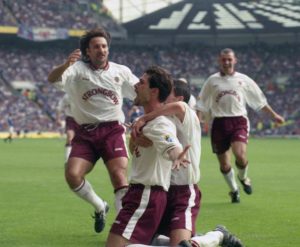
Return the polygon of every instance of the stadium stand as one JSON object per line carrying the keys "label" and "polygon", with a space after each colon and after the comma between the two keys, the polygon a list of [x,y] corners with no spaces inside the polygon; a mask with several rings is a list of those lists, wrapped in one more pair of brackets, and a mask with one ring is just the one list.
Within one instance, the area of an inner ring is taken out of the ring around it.
{"label": "stadium stand", "polygon": [[[0,3],[1,9],[4,15],[1,14],[2,18],[0,19],[0,23],[6,25],[23,25],[29,27],[65,28],[68,29],[83,29],[95,27],[101,23],[102,26],[111,30],[119,30],[123,28],[119,25],[108,16],[100,1],[79,1],[65,0],[59,1],[55,0],[47,1],[40,0],[32,1],[23,0],[17,1],[13,1],[1,0]],[[32,10],[34,10],[34,15],[32,14]]]}
{"label": "stadium stand", "polygon": [[[6,123],[5,116],[11,112],[15,125],[15,129],[20,132],[33,131],[37,132],[56,131],[58,127],[55,120],[58,99],[64,94],[47,82],[47,75],[55,64],[60,64],[73,49],[78,46],[78,40],[73,37],[60,42],[56,41],[46,42],[37,42],[22,40],[15,34],[5,32],[0,34],[3,39],[0,44],[0,114],[0,132],[6,131]],[[250,111],[250,116],[252,127],[252,134],[259,135],[300,135],[300,111],[298,106],[300,102],[300,88],[299,84],[300,74],[300,48],[295,44],[265,44],[258,43],[232,47],[236,50],[239,61],[237,70],[255,79],[266,94],[271,105],[288,120],[286,125],[278,128],[262,115]],[[129,45],[127,41],[122,42],[114,40],[111,48],[110,59],[115,62],[128,65],[138,77],[148,65],[157,64],[167,69],[176,77],[183,77],[188,78],[193,95],[197,95],[205,78],[218,69],[215,60],[221,46],[192,43],[165,45],[152,45],[150,40],[144,45]],[[16,2],[0,0],[0,25],[6,26],[29,25],[47,26],[52,28],[61,27],[69,29],[91,28],[99,23],[99,18],[104,18],[108,22],[100,21],[110,30],[122,30],[122,27],[111,19],[99,1],[73,1],[69,0],[59,1],[20,1]],[[13,83],[25,81],[34,84],[34,89],[16,88]],[[125,101],[124,111],[128,112],[131,107],[131,102]],[[35,16],[28,14],[28,9],[37,9]],[[83,16],[78,20],[76,16],[80,12]]]}

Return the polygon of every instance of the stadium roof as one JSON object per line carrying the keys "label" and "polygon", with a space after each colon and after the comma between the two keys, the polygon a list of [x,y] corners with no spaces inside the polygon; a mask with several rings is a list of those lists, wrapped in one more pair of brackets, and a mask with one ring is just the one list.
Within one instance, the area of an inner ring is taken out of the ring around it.
{"label": "stadium roof", "polygon": [[103,4],[107,7],[116,20],[117,20],[121,23],[125,23],[131,21],[140,17],[158,10],[175,3],[182,1],[183,0],[127,0],[102,0]]}
{"label": "stadium roof", "polygon": [[239,0],[186,0],[170,6],[125,24],[124,25],[128,32],[129,37],[133,37],[137,43],[148,40],[166,43],[171,41],[176,43],[193,41],[206,43],[223,44],[234,43],[238,44],[261,41],[269,43],[299,42],[300,20],[300,5],[291,0],[277,1],[260,0],[255,1]]}

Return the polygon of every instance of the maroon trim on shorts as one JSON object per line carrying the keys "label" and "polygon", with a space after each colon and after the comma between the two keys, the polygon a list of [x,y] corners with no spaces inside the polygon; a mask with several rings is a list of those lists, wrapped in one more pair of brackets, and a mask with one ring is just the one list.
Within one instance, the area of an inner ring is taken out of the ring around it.
{"label": "maroon trim on shorts", "polygon": [[[171,185],[168,194],[168,198],[166,210],[163,217],[158,230],[158,233],[169,237],[171,231],[178,229],[182,229],[191,230],[191,234],[194,235],[196,232],[196,221],[200,210],[201,198],[201,192],[197,184],[193,184],[193,188],[195,193],[194,205],[190,206],[189,203],[192,194],[190,189],[190,185]],[[188,208],[191,213],[191,218],[187,220],[186,214]],[[192,229],[187,229],[187,224],[186,220],[190,221]]]}
{"label": "maroon trim on shorts", "polygon": [[[167,200],[167,193],[162,186],[145,186],[141,184],[130,184],[128,190],[126,194],[122,200],[122,208],[117,216],[115,221],[112,226],[110,232],[123,237],[129,240],[132,244],[136,243],[149,245],[156,232],[163,215],[166,206]],[[132,231],[126,233],[127,226]],[[149,198],[143,197],[148,194],[149,192]],[[148,199],[147,204],[145,199]]]}

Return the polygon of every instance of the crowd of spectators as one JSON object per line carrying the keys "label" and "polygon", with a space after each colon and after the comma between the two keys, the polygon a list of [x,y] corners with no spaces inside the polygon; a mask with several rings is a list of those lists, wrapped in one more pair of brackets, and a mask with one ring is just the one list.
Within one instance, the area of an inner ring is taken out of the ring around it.
{"label": "crowd of spectators", "polygon": [[[283,49],[261,45],[235,48],[239,62],[237,70],[248,75],[256,81],[263,90],[273,108],[288,120],[285,126],[277,127],[263,115],[249,111],[249,116],[251,121],[252,133],[256,135],[300,135],[300,113],[299,109],[300,101],[299,69],[300,65],[300,49],[296,46],[287,46]],[[62,63],[71,50],[71,46],[64,49],[33,49],[22,49],[14,47],[0,47],[0,67],[4,79],[8,82],[24,80],[35,82],[36,88],[34,101],[22,96],[0,94],[0,115],[5,116],[9,111],[18,119],[16,128],[32,131],[55,130],[55,115],[58,99],[64,94],[47,82],[47,75],[54,65]],[[110,54],[111,61],[127,65],[138,77],[148,65],[157,64],[169,70],[175,77],[196,78],[205,78],[218,70],[216,58],[220,48],[179,46],[175,47],[155,47],[151,46],[133,47],[113,45]],[[192,92],[196,97],[201,87],[201,83],[194,82],[191,86]],[[130,110],[131,106],[130,102],[126,101],[123,108],[126,113]],[[4,131],[3,119],[0,118],[0,131]]]}
{"label": "crowd of spectators", "polygon": [[116,32],[124,30],[109,14],[106,8],[102,5],[101,1],[89,0],[50,0],[46,1],[42,0],[20,0],[16,1],[4,0],[0,0],[0,26],[18,26],[20,25],[35,28],[56,28],[77,29],[87,29],[95,27],[101,24],[103,27]]}
{"label": "crowd of spectators", "polygon": [[0,1],[0,25],[5,26],[17,26],[17,22],[13,15],[8,11],[7,10],[5,6],[3,1],[1,0]]}

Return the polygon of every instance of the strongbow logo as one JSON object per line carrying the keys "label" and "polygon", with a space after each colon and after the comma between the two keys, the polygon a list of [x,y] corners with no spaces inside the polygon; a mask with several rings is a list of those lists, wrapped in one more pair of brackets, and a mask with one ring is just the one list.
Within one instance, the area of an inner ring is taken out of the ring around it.
{"label": "strongbow logo", "polygon": [[89,90],[83,94],[82,99],[86,101],[91,97],[96,95],[101,94],[107,97],[112,100],[112,101],[115,105],[119,104],[119,101],[117,97],[113,91],[99,87],[100,88],[97,88]]}
{"label": "strongbow logo", "polygon": [[240,97],[237,93],[236,91],[232,90],[226,90],[222,91],[218,94],[216,98],[216,102],[218,103],[223,96],[227,95],[231,95],[237,98],[237,99],[240,103]]}

